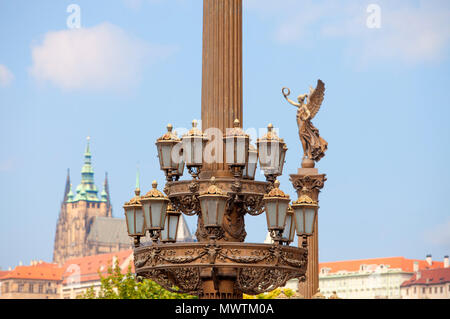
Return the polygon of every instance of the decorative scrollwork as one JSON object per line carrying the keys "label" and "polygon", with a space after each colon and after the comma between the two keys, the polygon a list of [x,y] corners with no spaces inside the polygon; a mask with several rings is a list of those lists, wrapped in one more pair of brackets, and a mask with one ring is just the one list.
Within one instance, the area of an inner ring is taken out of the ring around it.
{"label": "decorative scrollwork", "polygon": [[251,194],[253,195],[248,195],[244,196],[243,203],[243,208],[244,212],[252,216],[257,216],[263,213],[264,211],[264,199],[262,195],[255,195]]}
{"label": "decorative scrollwork", "polygon": [[238,268],[237,284],[240,290],[246,294],[255,295],[267,292],[272,291],[277,288],[284,286],[289,279],[293,276],[288,272],[281,269],[273,268],[264,269],[256,268],[244,267],[246,268]]}
{"label": "decorative scrollwork", "polygon": [[320,175],[291,175],[290,179],[295,189],[297,190],[298,194],[305,194],[313,198],[317,196],[312,195],[315,193],[318,194],[323,187],[326,180],[327,180],[324,174]]}
{"label": "decorative scrollwork", "polygon": [[200,205],[198,199],[196,195],[185,195],[183,196],[170,198],[173,206],[177,211],[181,211],[183,213],[188,216],[192,216],[197,215],[200,210]]}
{"label": "decorative scrollwork", "polygon": [[176,293],[201,294],[201,284],[200,269],[197,267],[182,267],[184,268],[179,268],[167,270],[155,269],[148,270],[141,273],[139,275],[152,280],[167,290]]}

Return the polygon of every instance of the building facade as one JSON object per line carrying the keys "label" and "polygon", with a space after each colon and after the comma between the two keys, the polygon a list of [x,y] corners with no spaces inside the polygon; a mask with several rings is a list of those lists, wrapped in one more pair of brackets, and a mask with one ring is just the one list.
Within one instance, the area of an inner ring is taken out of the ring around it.
{"label": "building facade", "polygon": [[39,261],[32,261],[29,266],[17,266],[14,270],[3,272],[0,276],[0,299],[56,299],[60,298],[60,286],[63,269],[56,264]]}
{"label": "building facade", "polygon": [[326,297],[329,297],[335,293],[341,298],[350,299],[397,299],[402,298],[401,287],[403,283],[411,278],[415,271],[442,268],[443,262],[432,261],[430,254],[425,260],[415,260],[402,257],[380,258],[360,260],[344,261],[325,263],[321,263],[319,267],[319,284],[321,293]]}
{"label": "building facade", "polygon": [[444,262],[444,267],[442,268],[421,270],[415,272],[413,276],[402,284],[400,289],[402,299],[450,299],[450,276],[449,257],[445,255]]}
{"label": "building facade", "polygon": [[94,182],[94,172],[91,161],[92,157],[88,140],[86,150],[84,156],[84,165],[81,172],[81,182],[76,189],[76,195],[72,191],[72,186],[70,182],[70,174],[68,173],[64,195],[57,223],[54,245],[53,262],[63,265],[67,259],[81,257],[102,253],[109,253],[132,248],[131,239],[127,235],[124,220],[112,218],[112,209],[109,191],[108,179],[106,174],[102,192],[99,196],[97,187]]}
{"label": "building facade", "polygon": [[134,272],[133,252],[131,249],[113,253],[94,255],[85,257],[75,258],[67,260],[63,267],[60,289],[60,294],[59,298],[64,299],[74,299],[79,298],[85,294],[92,287],[97,294],[101,285],[99,273],[106,277],[109,267],[114,267],[116,260],[123,275],[128,272],[128,268],[131,267],[131,271]]}

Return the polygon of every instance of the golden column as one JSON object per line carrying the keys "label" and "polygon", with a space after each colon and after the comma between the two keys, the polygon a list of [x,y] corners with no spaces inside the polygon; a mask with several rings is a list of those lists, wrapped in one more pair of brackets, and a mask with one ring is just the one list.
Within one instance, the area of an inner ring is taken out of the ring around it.
{"label": "golden column", "polygon": [[[202,84],[202,128],[204,132],[211,128],[219,129],[224,135],[227,128],[232,128],[235,118],[239,120],[242,128],[242,106],[243,102],[242,69],[242,0],[204,0],[203,35]],[[225,162],[225,152],[223,152],[223,159],[211,164],[205,164],[200,178],[232,176]],[[218,143],[223,143],[221,138],[216,139]]]}

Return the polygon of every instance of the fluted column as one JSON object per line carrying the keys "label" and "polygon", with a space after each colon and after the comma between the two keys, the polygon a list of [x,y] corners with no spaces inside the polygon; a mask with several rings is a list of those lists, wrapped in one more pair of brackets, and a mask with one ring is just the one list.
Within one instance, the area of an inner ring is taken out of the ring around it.
{"label": "fluted column", "polygon": [[[320,217],[320,209],[315,222],[313,235],[307,239],[308,258],[306,276],[306,282],[299,282],[299,293],[308,299],[312,298],[317,292],[319,288],[319,253],[318,249],[319,247],[318,236],[319,232],[318,225],[318,221]],[[297,174],[290,175],[290,179],[297,192],[298,198],[302,195],[307,195],[317,202],[319,202],[319,195],[320,191],[324,186],[326,179],[326,174],[319,174],[317,168],[302,168],[298,169]],[[299,237],[299,245],[301,248],[302,241]]]}
{"label": "fluted column", "polygon": [[[243,98],[242,89],[242,0],[204,0],[203,43],[202,104],[202,130],[204,131],[210,128],[218,128],[225,134],[227,128],[232,128],[235,119],[239,119],[242,126],[242,110]],[[231,176],[224,159],[225,151],[224,150],[222,163],[205,164],[201,178],[208,178],[212,175],[217,176]],[[221,137],[216,143],[222,143]]]}

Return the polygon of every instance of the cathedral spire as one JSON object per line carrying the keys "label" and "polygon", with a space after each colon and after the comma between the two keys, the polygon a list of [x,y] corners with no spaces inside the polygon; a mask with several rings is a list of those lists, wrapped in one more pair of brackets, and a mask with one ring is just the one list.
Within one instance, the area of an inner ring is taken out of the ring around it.
{"label": "cathedral spire", "polygon": [[71,183],[70,178],[70,170],[68,167],[67,172],[67,176],[66,180],[65,189],[64,193],[63,202],[66,202],[67,200],[68,193],[70,192]]}
{"label": "cathedral spire", "polygon": [[94,183],[94,171],[91,162],[92,157],[90,149],[90,137],[87,137],[87,142],[86,149],[84,155],[84,164],[81,171],[82,176],[80,185],[76,189],[77,194],[75,197],[75,201],[82,200],[92,202],[99,202],[98,196],[98,192],[97,188]]}

